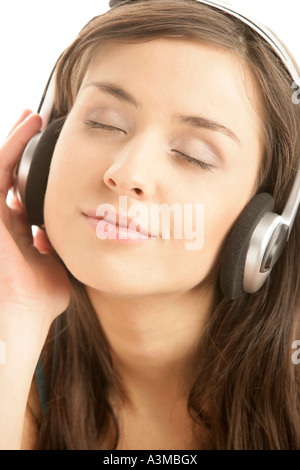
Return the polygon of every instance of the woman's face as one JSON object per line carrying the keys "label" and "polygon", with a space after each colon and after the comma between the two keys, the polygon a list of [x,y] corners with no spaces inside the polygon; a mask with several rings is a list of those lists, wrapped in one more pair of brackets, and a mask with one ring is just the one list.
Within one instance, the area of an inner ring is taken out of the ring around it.
{"label": "woman's face", "polygon": [[[53,155],[45,201],[45,224],[48,236],[55,249],[74,276],[86,285],[101,291],[121,295],[137,295],[188,291],[208,279],[215,266],[225,238],[232,225],[254,193],[263,150],[258,96],[255,91],[255,84],[245,66],[231,52],[197,42],[166,39],[157,39],[145,43],[103,46],[88,68],[73,106],[65,122]],[[101,214],[105,204],[110,204],[117,214],[130,217],[153,237],[122,243],[113,231],[114,225],[91,217]],[[157,217],[154,207],[165,208],[164,216]],[[112,238],[99,237],[107,229]],[[137,204],[138,209],[134,214],[131,209]]]}

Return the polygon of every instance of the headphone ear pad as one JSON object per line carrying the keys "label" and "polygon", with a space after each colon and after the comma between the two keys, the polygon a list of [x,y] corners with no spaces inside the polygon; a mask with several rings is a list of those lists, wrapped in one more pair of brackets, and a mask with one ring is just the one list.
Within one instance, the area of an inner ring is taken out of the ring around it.
{"label": "headphone ear pad", "polygon": [[50,123],[42,134],[34,151],[27,177],[25,192],[25,207],[28,219],[31,225],[42,226],[44,223],[43,208],[51,161],[54,151],[64,120],[61,118]]}
{"label": "headphone ear pad", "polygon": [[261,218],[268,212],[272,212],[274,205],[274,199],[270,194],[264,193],[260,193],[253,197],[236,221],[232,229],[225,247],[220,274],[220,283],[223,294],[233,300],[244,294],[243,285],[246,259],[252,235]]}

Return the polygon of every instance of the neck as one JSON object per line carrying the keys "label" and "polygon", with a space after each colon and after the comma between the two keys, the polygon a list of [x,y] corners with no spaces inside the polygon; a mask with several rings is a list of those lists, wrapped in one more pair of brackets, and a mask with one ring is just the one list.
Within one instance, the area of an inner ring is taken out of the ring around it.
{"label": "neck", "polygon": [[192,364],[195,357],[195,352],[208,316],[213,304],[213,290],[196,288],[187,292],[134,297],[112,295],[87,287],[87,291],[108,341],[114,366],[121,379],[129,405],[135,408],[142,406],[147,409],[156,408],[187,399],[187,395],[192,384]]}

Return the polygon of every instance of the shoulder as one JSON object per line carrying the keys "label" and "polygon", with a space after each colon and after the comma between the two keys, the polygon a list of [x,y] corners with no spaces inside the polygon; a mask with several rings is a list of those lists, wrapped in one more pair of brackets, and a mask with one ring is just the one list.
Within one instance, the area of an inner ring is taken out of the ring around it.
{"label": "shoulder", "polygon": [[39,396],[35,378],[34,378],[32,382],[28,398],[25,415],[22,439],[22,450],[33,450],[37,449],[39,424],[42,418],[41,407],[40,408]]}

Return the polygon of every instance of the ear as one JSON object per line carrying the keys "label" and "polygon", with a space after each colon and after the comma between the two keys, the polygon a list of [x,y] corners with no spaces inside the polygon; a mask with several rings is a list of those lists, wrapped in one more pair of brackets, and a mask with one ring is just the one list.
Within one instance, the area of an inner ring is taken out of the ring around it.
{"label": "ear", "polygon": [[272,211],[274,206],[274,201],[272,195],[265,193],[260,193],[252,198],[235,223],[230,234],[225,248],[220,275],[220,281],[223,294],[233,300],[245,293],[243,287],[246,259],[250,243],[251,237],[255,229],[262,218],[266,213]]}

